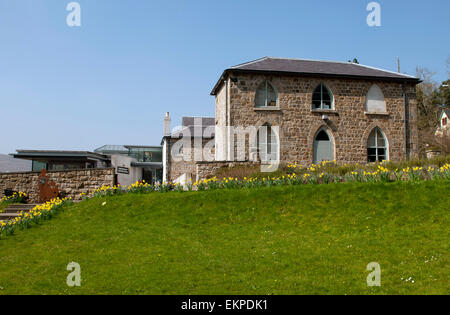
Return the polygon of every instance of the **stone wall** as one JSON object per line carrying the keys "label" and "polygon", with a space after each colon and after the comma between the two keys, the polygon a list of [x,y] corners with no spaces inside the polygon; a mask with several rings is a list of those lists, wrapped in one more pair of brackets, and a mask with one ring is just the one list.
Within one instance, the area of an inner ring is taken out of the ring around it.
{"label": "stone wall", "polygon": [[257,166],[261,165],[258,163],[246,161],[239,162],[219,161],[215,161],[213,162],[196,162],[196,169],[196,181],[204,179],[208,179],[213,177],[216,175],[217,171],[223,168],[230,167],[228,168],[239,166],[250,166],[248,167]]}
{"label": "stone wall", "polygon": [[[313,164],[313,156],[314,138],[319,129],[323,127],[327,129],[334,141],[335,160],[339,163],[367,163],[367,140],[371,131],[376,127],[380,127],[387,137],[389,145],[389,159],[393,161],[403,160],[408,156],[414,158],[418,156],[417,109],[415,91],[415,85],[411,83],[406,84],[407,105],[408,109],[406,117],[409,121],[407,129],[405,125],[405,105],[402,84],[398,82],[378,80],[352,79],[333,79],[292,76],[277,76],[258,74],[244,74],[240,73],[230,75],[238,81],[230,82],[229,95],[229,124],[233,126],[261,126],[266,123],[279,127],[280,163],[287,163],[296,162],[306,165]],[[257,87],[266,80],[270,81],[277,91],[279,102],[279,108],[267,110],[255,108],[255,96]],[[334,110],[312,110],[312,93],[319,83],[324,83],[331,91],[334,97]],[[366,112],[366,96],[368,91],[374,83],[382,90],[385,98],[387,113],[381,114],[371,114]],[[225,108],[216,108],[216,113],[222,113]],[[321,115],[327,115],[330,120],[324,121]],[[222,102],[217,102],[217,106],[228,106]]]}
{"label": "stone wall", "polygon": [[[169,161],[167,169],[168,179],[170,181],[174,181],[182,175],[187,173],[187,177],[192,179],[196,178],[196,161],[210,160],[214,160],[214,139],[202,139],[198,138],[195,140],[191,138],[182,139],[174,138],[169,139],[168,152],[168,159]],[[183,149],[180,156],[174,156],[172,149],[180,140],[183,145]],[[193,141],[199,141],[199,144],[195,145]]]}
{"label": "stone wall", "polygon": [[[62,171],[48,171],[47,174],[49,180],[54,181],[60,191],[67,193],[67,197],[70,197],[74,200],[79,200],[81,193],[89,194],[93,192],[98,188],[104,185],[114,186],[115,182],[115,168],[106,168],[104,169],[86,169]],[[0,197],[3,196],[5,189],[11,189],[15,191],[21,191],[27,193],[30,199],[29,202],[39,202],[39,197],[38,178],[41,172],[25,172],[23,173],[0,173]]]}

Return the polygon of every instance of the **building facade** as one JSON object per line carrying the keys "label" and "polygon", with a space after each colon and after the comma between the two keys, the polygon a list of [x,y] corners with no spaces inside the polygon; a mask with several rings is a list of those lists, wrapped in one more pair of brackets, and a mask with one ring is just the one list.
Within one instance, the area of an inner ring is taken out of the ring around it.
{"label": "building facade", "polygon": [[163,181],[167,182],[171,181],[175,181],[183,184],[187,184],[189,180],[195,180],[197,171],[196,166],[198,162],[209,161],[214,161],[215,143],[214,139],[215,135],[215,117],[183,117],[181,127],[172,132],[170,127],[171,121],[169,113],[166,113],[164,123],[164,136],[162,141],[163,151]]}
{"label": "building facade", "polygon": [[405,75],[351,63],[313,61],[305,60],[273,58],[267,57],[225,70],[212,92],[216,100],[216,108],[215,112],[217,129],[215,143],[217,161],[235,160],[243,146],[239,142],[234,131],[227,130],[227,126],[266,128],[258,129],[257,140],[251,141],[255,134],[248,134],[245,147],[245,160],[253,160],[256,153],[258,161],[269,161],[283,163],[297,162],[305,166],[325,160],[335,160],[339,163],[364,163],[387,160],[397,161],[418,156],[417,108],[415,87],[420,81],[416,78]]}

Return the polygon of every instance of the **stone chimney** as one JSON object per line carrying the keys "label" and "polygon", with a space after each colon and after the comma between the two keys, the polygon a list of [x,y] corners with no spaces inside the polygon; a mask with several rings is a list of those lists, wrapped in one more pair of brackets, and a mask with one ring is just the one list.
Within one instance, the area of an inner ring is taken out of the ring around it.
{"label": "stone chimney", "polygon": [[169,113],[170,112],[166,112],[164,119],[164,136],[166,136],[170,135],[171,131],[171,119]]}

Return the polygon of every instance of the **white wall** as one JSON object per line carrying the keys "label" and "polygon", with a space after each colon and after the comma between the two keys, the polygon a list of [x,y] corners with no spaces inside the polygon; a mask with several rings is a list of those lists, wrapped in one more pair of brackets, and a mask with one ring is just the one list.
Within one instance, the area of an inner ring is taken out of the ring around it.
{"label": "white wall", "polygon": [[168,146],[168,140],[166,139],[164,139],[163,147],[162,152],[163,171],[163,175],[162,180],[164,182],[168,182],[167,170],[168,168]]}
{"label": "white wall", "polygon": [[226,160],[227,156],[226,147],[226,135],[227,137],[225,126],[226,128],[226,86],[224,83],[216,96],[216,104],[215,117],[217,122],[216,126],[215,135],[215,160]]}
{"label": "white wall", "polygon": [[[449,118],[445,112],[443,112],[440,123],[441,124],[441,128],[449,128],[450,124],[450,122]],[[443,121],[446,117],[447,121],[447,123],[444,127],[443,122]]]}
{"label": "white wall", "polygon": [[[137,160],[133,158],[125,155],[111,155],[111,164],[116,170],[118,184],[119,182],[121,186],[128,186],[138,181],[142,180],[142,167],[131,167],[131,163]],[[117,167],[124,167],[129,169],[129,174],[121,174],[117,173]]]}

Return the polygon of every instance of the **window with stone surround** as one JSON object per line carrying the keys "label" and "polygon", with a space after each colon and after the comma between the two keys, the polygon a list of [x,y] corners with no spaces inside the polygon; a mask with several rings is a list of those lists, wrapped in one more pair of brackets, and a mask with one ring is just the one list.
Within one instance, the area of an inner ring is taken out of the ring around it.
{"label": "window with stone surround", "polygon": [[255,99],[255,107],[259,108],[270,107],[278,107],[278,95],[276,90],[272,84],[268,81],[265,81],[258,87],[256,92]]}
{"label": "window with stone surround", "polygon": [[368,161],[369,163],[387,161],[388,159],[388,145],[387,140],[384,134],[380,128],[376,127],[372,131],[369,136],[367,144],[367,149]]}
{"label": "window with stone surround", "polygon": [[385,99],[382,90],[375,84],[373,85],[372,85],[368,92],[366,96],[366,112],[371,113],[385,113],[387,112]]}
{"label": "window with stone surround", "polygon": [[316,88],[313,93],[312,99],[313,109],[314,110],[330,110],[334,109],[334,102],[333,95],[328,87],[322,83],[320,83]]}

